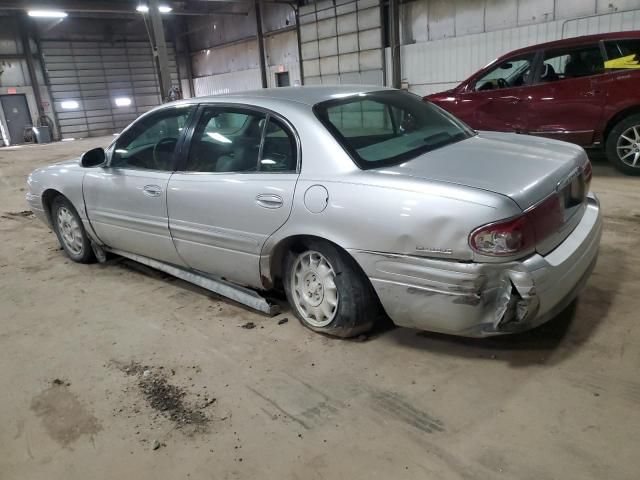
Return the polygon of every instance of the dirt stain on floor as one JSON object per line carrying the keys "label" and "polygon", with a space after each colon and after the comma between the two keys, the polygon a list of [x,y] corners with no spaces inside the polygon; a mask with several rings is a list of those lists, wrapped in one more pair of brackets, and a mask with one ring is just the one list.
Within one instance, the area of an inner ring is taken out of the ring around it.
{"label": "dirt stain on floor", "polygon": [[[171,369],[171,375],[162,366],[154,367],[133,362],[129,364],[123,364],[114,361],[113,364],[128,376],[137,377],[137,387],[145,399],[148,406],[173,422],[186,435],[205,432],[211,419],[205,411],[218,400],[208,392],[199,393],[194,396],[189,390],[170,381],[170,377],[175,376],[175,370]],[[193,366],[195,370],[200,371],[199,367]]]}
{"label": "dirt stain on floor", "polygon": [[80,401],[75,394],[70,391],[66,383],[54,381],[51,386],[35,397],[31,404],[31,408],[42,421],[47,433],[56,441],[64,447],[67,447],[84,435],[92,437],[99,432],[102,428],[97,418],[90,413]]}

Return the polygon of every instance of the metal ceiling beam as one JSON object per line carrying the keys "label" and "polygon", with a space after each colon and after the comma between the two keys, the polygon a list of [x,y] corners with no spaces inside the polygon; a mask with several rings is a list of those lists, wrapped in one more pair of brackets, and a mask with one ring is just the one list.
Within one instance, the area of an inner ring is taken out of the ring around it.
{"label": "metal ceiling beam", "polygon": [[[37,1],[13,0],[3,0],[0,4],[0,11],[5,10],[13,11],[44,10],[62,10],[69,13],[123,14],[137,16],[141,14],[135,10],[136,3],[132,2],[131,4],[120,4],[104,1],[94,1],[90,2],[74,0],[52,2],[51,0],[42,2]],[[212,10],[204,12],[182,11],[175,9],[169,15],[188,16],[211,16],[215,15],[226,16],[246,16],[249,12],[241,12]],[[225,3],[241,3],[249,6],[248,2],[244,0],[233,0]]]}

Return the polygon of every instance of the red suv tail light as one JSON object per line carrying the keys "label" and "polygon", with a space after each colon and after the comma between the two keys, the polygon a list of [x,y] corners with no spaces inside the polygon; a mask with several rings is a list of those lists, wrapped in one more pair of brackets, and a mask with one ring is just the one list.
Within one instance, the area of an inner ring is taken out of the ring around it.
{"label": "red suv tail light", "polygon": [[518,217],[481,226],[472,232],[469,238],[469,243],[472,249],[480,254],[492,256],[511,256],[531,250],[535,245],[559,229],[563,223],[563,208],[559,194],[553,194],[545,200],[528,210]]}

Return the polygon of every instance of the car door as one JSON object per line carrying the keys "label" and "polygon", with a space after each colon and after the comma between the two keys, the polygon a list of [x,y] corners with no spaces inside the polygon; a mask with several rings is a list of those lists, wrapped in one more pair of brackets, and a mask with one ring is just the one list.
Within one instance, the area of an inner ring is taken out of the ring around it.
{"label": "car door", "polygon": [[585,45],[552,49],[544,52],[542,62],[535,76],[534,84],[527,88],[528,104],[527,133],[568,141],[584,146],[590,146],[594,141],[594,135],[602,117],[606,90],[600,85],[604,72],[604,61],[601,48],[597,42]]}
{"label": "car door", "polygon": [[526,127],[527,110],[526,93],[526,86],[530,80],[530,74],[534,66],[535,52],[506,59],[502,61],[479,76],[475,83],[469,85],[465,91],[459,94],[458,110],[469,112],[461,117],[475,129],[508,132],[522,132]]}
{"label": "car door", "polygon": [[267,238],[285,223],[290,213],[297,179],[299,151],[297,139],[291,126],[276,114],[244,106],[214,104],[200,106],[198,120],[192,130],[188,152],[185,153],[181,167],[170,179],[167,198],[170,231],[177,250],[184,261],[193,269],[222,277],[234,282],[255,287],[261,287],[259,260],[262,247]]}
{"label": "car door", "polygon": [[167,186],[175,165],[175,154],[190,116],[195,110],[195,106],[187,105],[178,107],[169,107],[145,115],[126,129],[107,151],[108,161],[106,167],[88,170],[83,182],[85,205],[89,220],[98,237],[109,247],[141,255],[177,265],[184,265],[175,248],[169,232],[166,199]]}

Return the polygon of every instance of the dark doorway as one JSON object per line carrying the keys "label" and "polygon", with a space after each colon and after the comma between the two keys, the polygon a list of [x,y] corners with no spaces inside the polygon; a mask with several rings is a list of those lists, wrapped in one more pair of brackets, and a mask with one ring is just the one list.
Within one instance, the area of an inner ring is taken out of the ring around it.
{"label": "dark doorway", "polygon": [[25,94],[13,94],[11,95],[0,95],[0,101],[8,129],[10,144],[19,144],[24,143],[24,130],[26,126],[32,125],[31,119]]}
{"label": "dark doorway", "polygon": [[280,72],[276,73],[276,86],[279,87],[285,87],[290,86],[290,83],[289,72]]}

